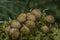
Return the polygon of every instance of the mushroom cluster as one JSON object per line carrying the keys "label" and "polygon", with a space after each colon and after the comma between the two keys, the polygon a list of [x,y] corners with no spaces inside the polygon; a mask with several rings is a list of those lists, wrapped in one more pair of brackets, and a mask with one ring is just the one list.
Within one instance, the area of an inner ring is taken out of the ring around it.
{"label": "mushroom cluster", "polygon": [[[12,39],[15,39],[20,38],[18,37],[22,35],[20,34],[24,35],[29,34],[33,31],[31,30],[35,31],[32,29],[36,29],[35,33],[37,30],[38,28],[38,31],[42,32],[43,34],[47,34],[53,32],[53,33],[56,32],[57,28],[53,26],[55,26],[56,25],[52,26],[51,25],[55,23],[55,20],[53,16],[51,15],[46,15],[43,20],[42,17],[43,19],[43,14],[40,9],[34,9],[30,12],[26,13],[20,13],[16,19],[12,20],[10,24],[5,28],[5,31],[8,32]],[[43,23],[42,24],[42,22],[43,22]],[[38,24],[38,25],[37,26],[37,24]]]}

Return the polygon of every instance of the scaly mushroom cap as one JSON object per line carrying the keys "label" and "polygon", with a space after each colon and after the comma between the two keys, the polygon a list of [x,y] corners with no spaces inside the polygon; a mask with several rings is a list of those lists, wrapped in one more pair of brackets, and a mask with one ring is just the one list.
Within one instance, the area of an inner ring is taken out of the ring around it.
{"label": "scaly mushroom cap", "polygon": [[53,23],[55,20],[53,16],[51,15],[49,15],[45,17],[45,20],[50,23]]}
{"label": "scaly mushroom cap", "polygon": [[21,33],[26,34],[27,34],[31,31],[30,30],[26,25],[22,25],[24,26],[20,29]]}
{"label": "scaly mushroom cap", "polygon": [[33,14],[29,13],[27,13],[27,20],[30,20],[35,21],[36,19],[36,18]]}
{"label": "scaly mushroom cap", "polygon": [[41,17],[41,11],[38,9],[33,9],[31,13],[35,15],[37,19],[40,19]]}
{"label": "scaly mushroom cap", "polygon": [[9,32],[11,28],[9,24],[5,29],[6,32]]}
{"label": "scaly mushroom cap", "polygon": [[49,30],[48,26],[42,26],[41,29],[43,33],[45,33],[49,32]]}
{"label": "scaly mushroom cap", "polygon": [[14,28],[12,28],[9,33],[12,38],[13,39],[17,39],[19,37],[20,33],[18,29]]}
{"label": "scaly mushroom cap", "polygon": [[26,20],[26,14],[25,13],[21,13],[17,18],[18,21],[21,22],[25,22]]}
{"label": "scaly mushroom cap", "polygon": [[35,26],[35,22],[30,20],[29,20],[25,22],[26,26],[30,28],[34,28]]}
{"label": "scaly mushroom cap", "polygon": [[21,26],[21,24],[16,20],[12,20],[11,25],[12,28],[20,28]]}

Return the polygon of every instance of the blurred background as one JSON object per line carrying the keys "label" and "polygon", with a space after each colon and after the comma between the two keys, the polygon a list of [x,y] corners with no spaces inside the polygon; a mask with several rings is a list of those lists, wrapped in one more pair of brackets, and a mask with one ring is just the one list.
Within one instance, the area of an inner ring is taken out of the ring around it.
{"label": "blurred background", "polygon": [[[47,15],[51,14],[52,15],[55,17],[57,23],[60,24],[60,0],[0,0],[0,20],[7,21],[8,21],[10,17],[12,19],[16,19],[16,17],[22,12],[28,12],[33,9],[36,8],[41,9],[41,11],[47,9],[46,11],[45,11]],[[60,28],[60,25],[59,26]]]}

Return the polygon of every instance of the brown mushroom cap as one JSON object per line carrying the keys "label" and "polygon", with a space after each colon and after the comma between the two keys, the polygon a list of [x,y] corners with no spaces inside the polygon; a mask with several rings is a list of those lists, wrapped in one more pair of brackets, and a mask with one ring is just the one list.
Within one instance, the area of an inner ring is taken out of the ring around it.
{"label": "brown mushroom cap", "polygon": [[9,24],[5,29],[6,32],[9,32],[11,28]]}
{"label": "brown mushroom cap", "polygon": [[22,25],[24,26],[20,29],[21,33],[26,34],[27,34],[31,31],[30,30],[26,25]]}
{"label": "brown mushroom cap", "polygon": [[49,30],[48,26],[42,26],[41,29],[43,33],[45,33],[49,32]]}
{"label": "brown mushroom cap", "polygon": [[12,20],[11,25],[12,28],[20,28],[21,26],[21,24],[16,20]]}
{"label": "brown mushroom cap", "polygon": [[45,17],[45,20],[50,23],[53,23],[55,20],[53,16],[51,15],[49,15]]}
{"label": "brown mushroom cap", "polygon": [[21,22],[22,22],[26,21],[26,14],[25,13],[21,13],[17,18],[18,21]]}
{"label": "brown mushroom cap", "polygon": [[30,20],[29,20],[25,22],[26,26],[30,28],[34,28],[35,26],[35,22]]}
{"label": "brown mushroom cap", "polygon": [[33,14],[29,13],[27,13],[27,20],[30,20],[35,21],[36,19],[36,18]]}
{"label": "brown mushroom cap", "polygon": [[34,15],[39,19],[41,18],[41,11],[38,9],[33,9],[31,13]]}
{"label": "brown mushroom cap", "polygon": [[14,28],[12,28],[9,33],[12,38],[13,39],[17,39],[19,37],[20,33],[18,29]]}

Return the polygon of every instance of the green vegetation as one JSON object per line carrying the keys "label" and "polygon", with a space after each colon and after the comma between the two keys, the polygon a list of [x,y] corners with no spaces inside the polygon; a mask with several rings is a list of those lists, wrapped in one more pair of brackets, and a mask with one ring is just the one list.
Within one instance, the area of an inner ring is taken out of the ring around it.
{"label": "green vegetation", "polygon": [[[58,27],[59,25],[57,24],[60,24],[60,21],[57,21],[57,19],[60,19],[60,0],[0,0],[0,20],[5,21],[2,23],[0,23],[0,40],[60,40],[60,29]],[[24,17],[21,18],[20,16],[21,19],[17,18],[21,13],[26,13],[27,15],[29,12],[36,13],[36,11],[31,11],[35,9],[39,9],[41,12],[41,14],[39,14],[43,17],[40,18],[36,18],[35,20],[35,16],[37,17],[36,14],[32,14],[35,15],[34,17],[33,15],[31,19],[30,15],[31,16],[29,13],[30,16],[28,16],[27,20],[33,20],[35,22],[29,21],[31,22],[27,21],[29,22],[29,24],[26,22],[24,21],[26,21]],[[11,31],[10,30],[11,33],[7,32],[5,29],[6,27],[10,26],[10,24],[12,28],[20,28],[17,30],[18,29],[11,29]],[[24,22],[20,24],[20,25],[19,24],[18,21],[16,26],[16,22],[14,22],[11,24],[12,20],[19,20],[19,23],[22,19]],[[53,16],[50,20],[49,17],[50,19],[49,15],[54,16],[54,18]],[[22,28],[18,27],[18,25],[21,26],[22,25],[23,25]],[[45,18],[47,15],[49,18]],[[16,39],[14,39],[15,36]],[[13,32],[11,32],[12,31],[13,30]],[[33,24],[34,23],[36,24]],[[16,38],[17,37],[19,38]]]}

